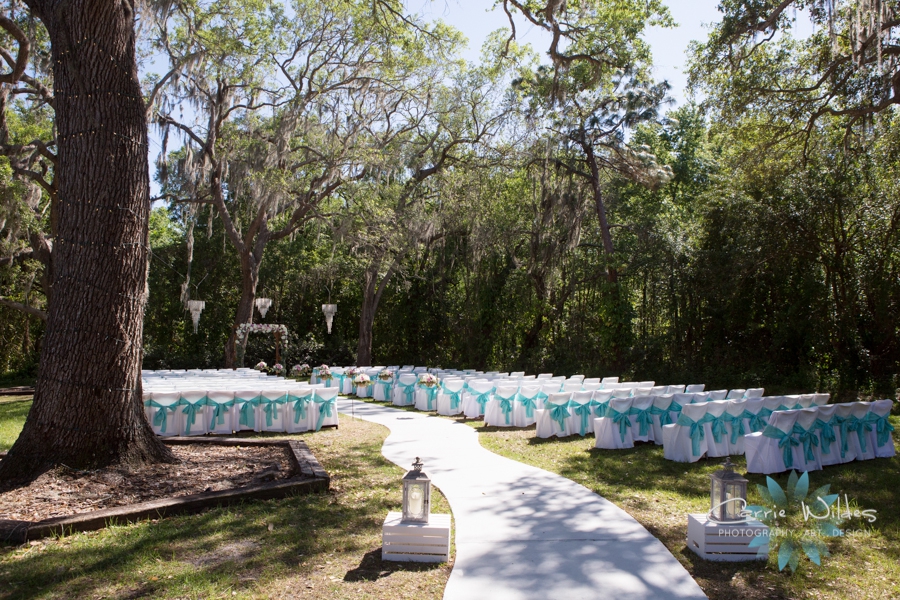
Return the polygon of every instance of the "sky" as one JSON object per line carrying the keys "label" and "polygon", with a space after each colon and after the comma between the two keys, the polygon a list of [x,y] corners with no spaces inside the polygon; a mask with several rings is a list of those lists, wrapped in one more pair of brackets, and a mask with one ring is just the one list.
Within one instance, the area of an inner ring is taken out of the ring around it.
{"label": "sky", "polygon": [[[720,0],[668,0],[667,4],[674,19],[678,26],[674,28],[654,28],[648,31],[645,38],[651,45],[655,65],[654,74],[657,80],[667,80],[672,88],[670,93],[677,106],[683,104],[686,98],[685,91],[687,80],[685,72],[687,58],[685,53],[691,40],[705,40],[708,34],[709,25],[719,20],[720,14],[717,9]],[[407,0],[408,10],[432,19],[439,18],[463,32],[469,39],[469,46],[463,55],[469,61],[478,62],[482,43],[489,33],[497,29],[508,26],[508,20],[501,6],[492,10],[493,0]],[[521,16],[516,19],[517,37],[520,43],[530,43],[536,52],[545,57],[550,38],[545,32],[527,24]]]}

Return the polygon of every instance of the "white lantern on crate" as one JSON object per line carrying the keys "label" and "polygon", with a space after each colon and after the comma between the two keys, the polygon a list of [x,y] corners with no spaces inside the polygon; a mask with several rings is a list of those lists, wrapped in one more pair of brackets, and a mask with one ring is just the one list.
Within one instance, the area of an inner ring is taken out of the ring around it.
{"label": "white lantern on crate", "polygon": [[272,304],[272,299],[268,298],[255,298],[255,305],[258,310],[263,318],[265,318],[268,311]]}
{"label": "white lantern on crate", "polygon": [[200,315],[205,308],[205,301],[195,300],[188,300],[186,304],[191,314],[194,330],[194,334],[198,333],[198,327]]}
{"label": "white lantern on crate", "polygon": [[323,304],[322,307],[323,314],[325,315],[328,333],[331,333],[334,315],[336,314],[337,308],[337,304]]}
{"label": "white lantern on crate", "polygon": [[430,494],[431,482],[427,474],[422,471],[423,464],[418,456],[413,464],[413,469],[406,474],[403,479],[402,522],[407,523],[428,523],[430,511]]}
{"label": "white lantern on crate", "polygon": [[745,520],[742,513],[746,505],[748,480],[733,471],[734,466],[728,456],[722,470],[717,471],[711,475],[711,490],[710,495],[711,507],[709,515],[710,519],[720,523],[740,522]]}

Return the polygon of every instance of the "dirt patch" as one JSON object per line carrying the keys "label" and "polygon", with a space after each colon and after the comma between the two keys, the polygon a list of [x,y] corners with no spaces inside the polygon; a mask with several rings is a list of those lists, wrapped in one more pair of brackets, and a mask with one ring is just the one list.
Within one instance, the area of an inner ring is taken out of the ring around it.
{"label": "dirt patch", "polygon": [[138,469],[110,468],[87,472],[64,468],[59,468],[44,474],[27,487],[0,493],[0,519],[23,521],[39,521],[50,518],[88,512],[164,498],[232,489],[290,478],[295,475],[286,447],[268,446],[221,446],[204,444],[171,446],[180,463],[152,465]]}

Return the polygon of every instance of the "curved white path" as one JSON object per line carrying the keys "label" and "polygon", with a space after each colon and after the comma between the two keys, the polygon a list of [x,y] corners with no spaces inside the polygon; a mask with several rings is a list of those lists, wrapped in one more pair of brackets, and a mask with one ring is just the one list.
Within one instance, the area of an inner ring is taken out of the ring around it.
{"label": "curved white path", "polygon": [[[455,521],[456,560],[444,594],[444,600],[599,599],[706,599],[702,590],[665,546],[629,515],[599,495],[561,476],[496,455],[480,446],[477,432],[467,425],[437,417],[356,401],[351,408],[356,417],[381,424],[392,430],[383,447],[383,456],[407,470],[417,456],[422,458],[425,471],[451,504]],[[341,397],[338,402],[339,412],[350,414],[352,401]]]}

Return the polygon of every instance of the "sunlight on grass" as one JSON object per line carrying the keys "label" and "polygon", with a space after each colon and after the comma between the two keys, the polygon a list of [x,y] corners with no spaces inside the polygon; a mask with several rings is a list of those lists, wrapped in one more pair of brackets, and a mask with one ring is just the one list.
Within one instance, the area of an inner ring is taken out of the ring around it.
{"label": "sunlight on grass", "polygon": [[[380,451],[388,429],[341,415],[341,428],[287,437],[303,439],[332,477],[331,492],[213,509],[200,514],[120,526],[21,547],[0,547],[0,598],[187,597],[270,598],[274,597],[374,599],[379,598],[441,598],[450,570],[450,565],[381,562],[381,525],[389,510],[400,510],[402,469],[383,458]],[[438,490],[432,496],[434,512],[450,513],[449,505]]]}
{"label": "sunlight on grass", "polygon": [[24,396],[0,396],[0,452],[8,451],[19,435],[22,429],[26,417],[32,403],[30,397]]}

